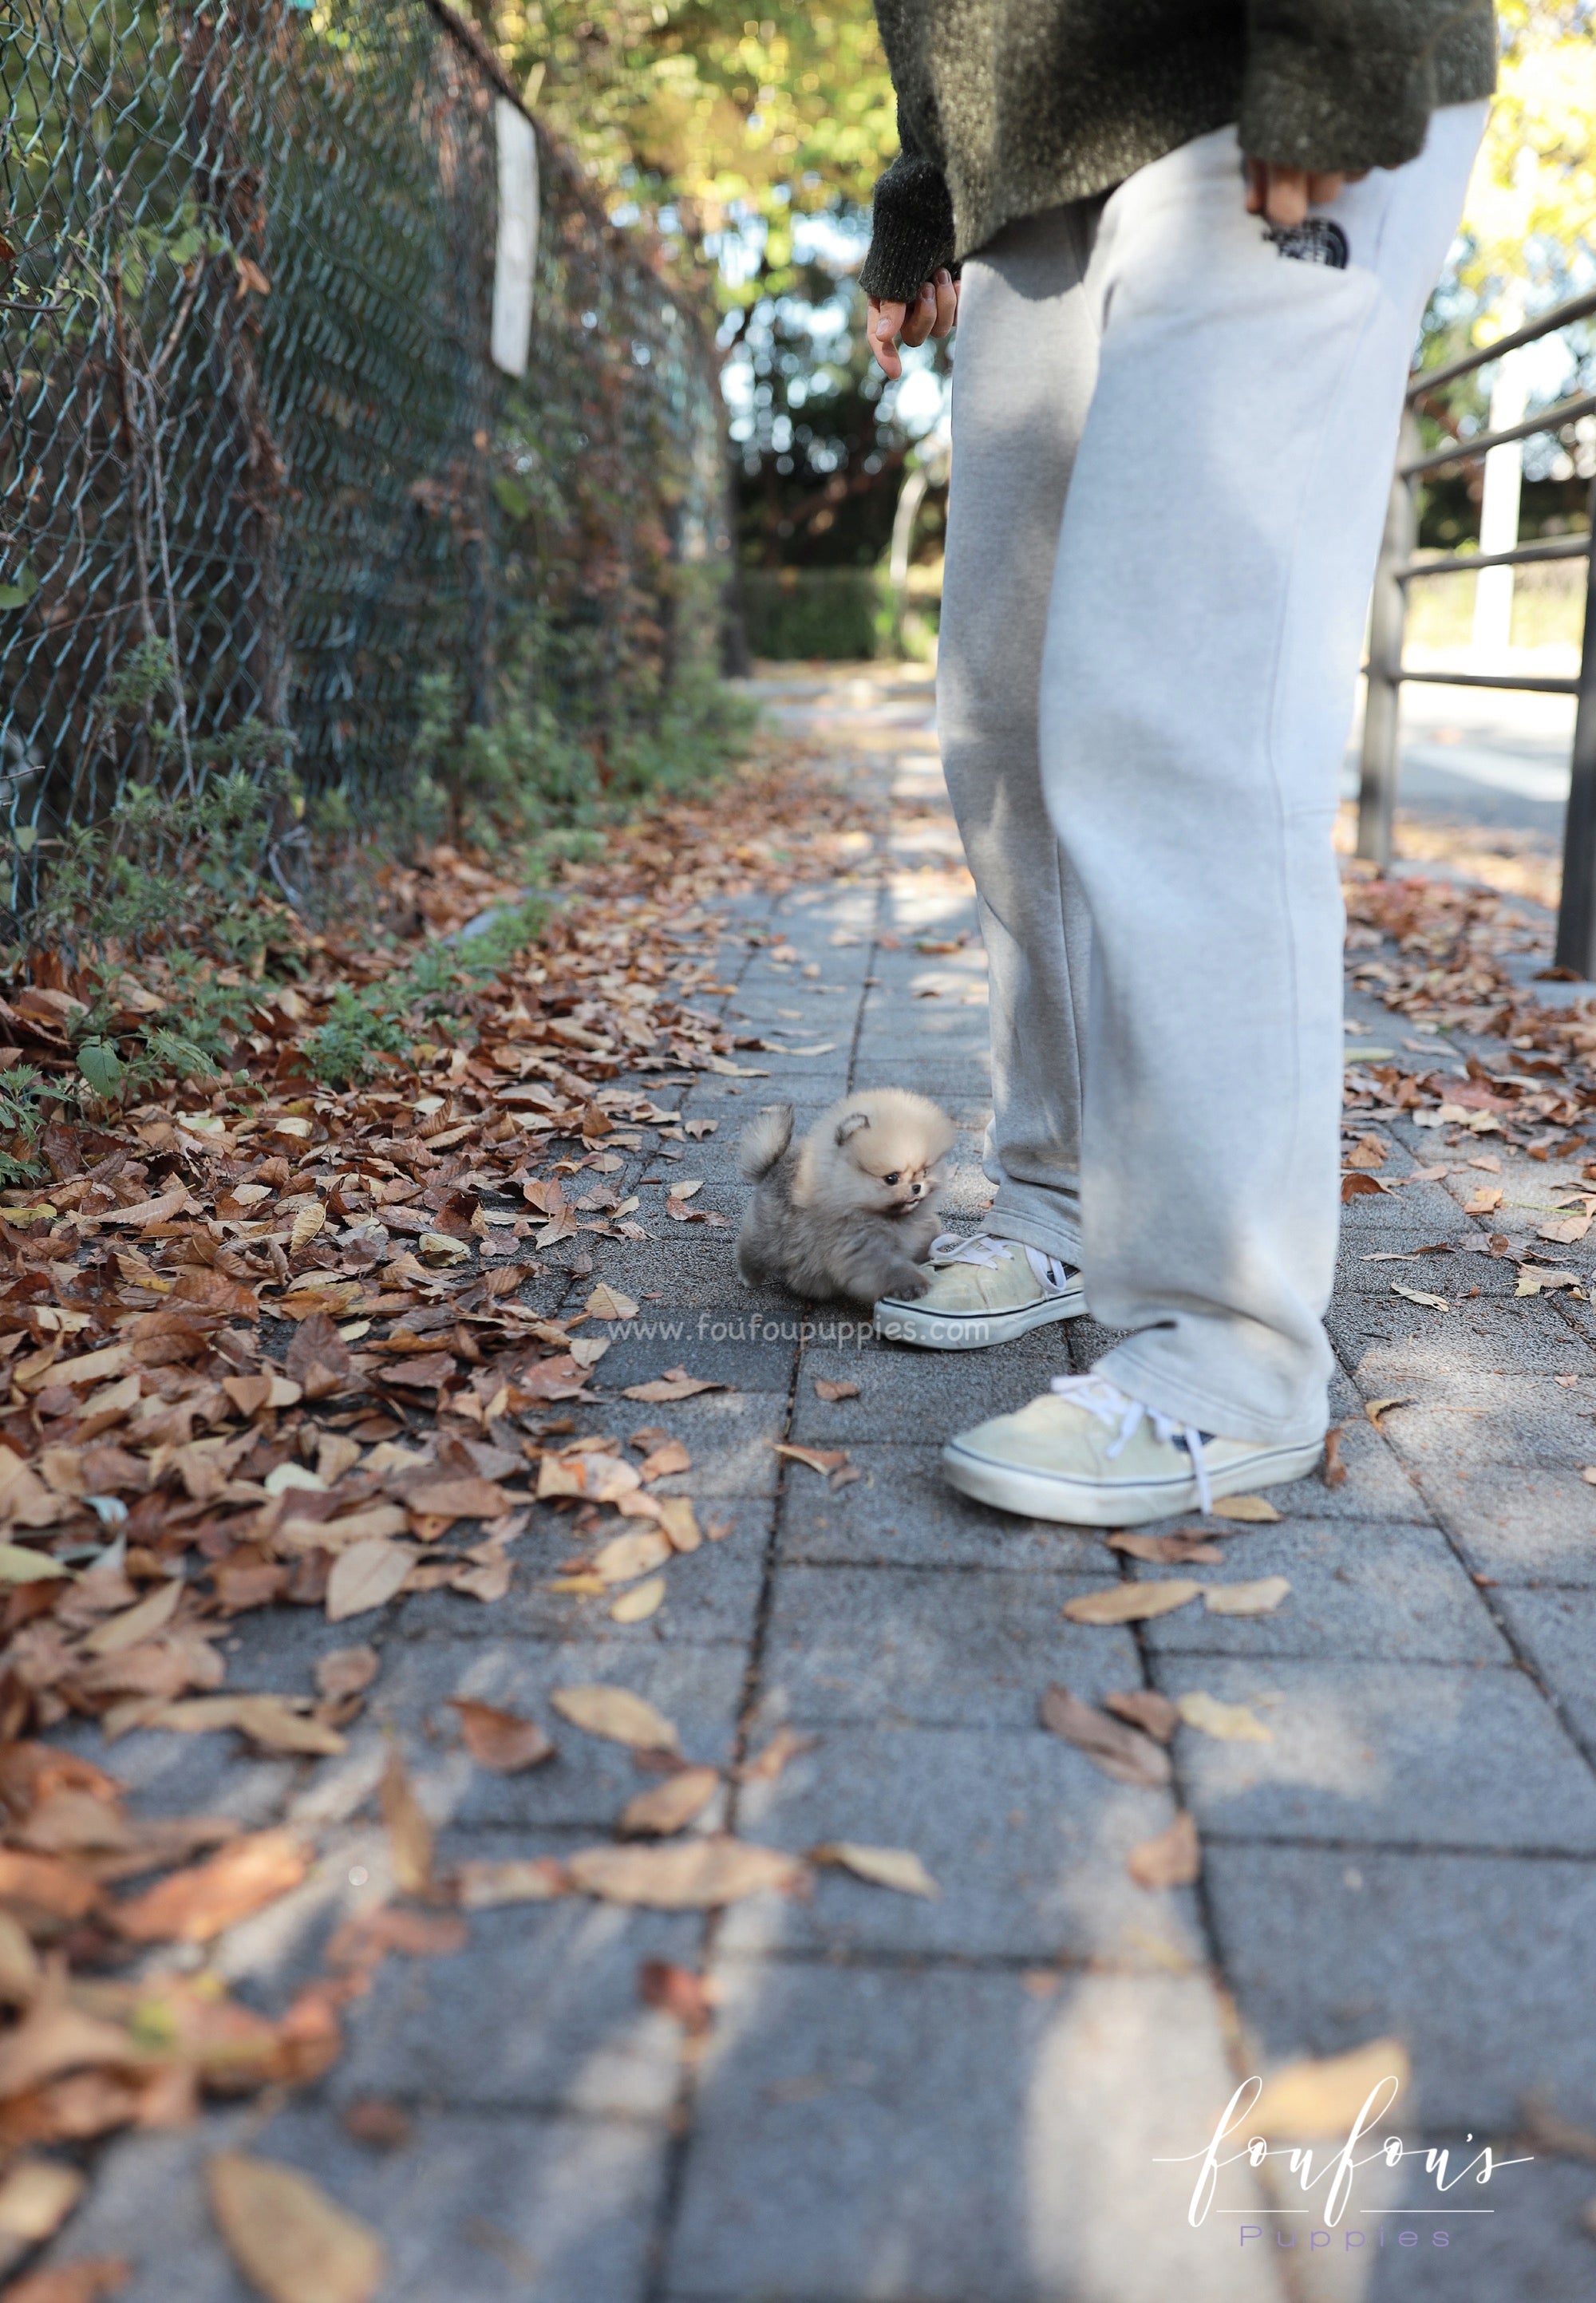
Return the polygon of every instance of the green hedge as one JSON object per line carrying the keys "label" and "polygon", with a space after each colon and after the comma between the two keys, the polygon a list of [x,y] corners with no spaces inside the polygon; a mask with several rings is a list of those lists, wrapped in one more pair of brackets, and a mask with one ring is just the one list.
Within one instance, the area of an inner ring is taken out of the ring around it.
{"label": "green hedge", "polygon": [[741,578],[742,603],[748,648],[752,656],[771,659],[862,660],[874,657],[882,642],[882,601],[881,582],[874,569],[822,567],[818,569],[744,569]]}

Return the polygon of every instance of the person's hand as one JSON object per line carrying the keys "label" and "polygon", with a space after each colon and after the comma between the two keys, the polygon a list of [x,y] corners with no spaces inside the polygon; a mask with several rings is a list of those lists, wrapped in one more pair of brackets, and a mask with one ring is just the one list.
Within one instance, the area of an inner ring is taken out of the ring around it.
{"label": "person's hand", "polygon": [[1318,173],[1250,158],[1246,162],[1246,208],[1249,214],[1263,215],[1271,224],[1288,229],[1301,224],[1306,218],[1311,207],[1330,204],[1347,182],[1361,181],[1366,171],[1349,173]]}
{"label": "person's hand", "polygon": [[946,268],[940,268],[932,279],[923,283],[914,304],[868,299],[867,343],[878,365],[890,379],[902,374],[896,340],[900,337],[905,345],[918,346],[929,337],[946,338],[957,321],[958,285]]}

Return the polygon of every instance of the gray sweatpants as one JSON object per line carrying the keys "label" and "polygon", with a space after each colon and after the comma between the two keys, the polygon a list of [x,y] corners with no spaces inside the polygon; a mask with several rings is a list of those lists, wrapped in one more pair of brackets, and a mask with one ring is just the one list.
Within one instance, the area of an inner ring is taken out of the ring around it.
{"label": "gray sweatpants", "polygon": [[1246,212],[1235,131],[1211,133],[1137,173],[1111,192],[1010,226],[965,266],[956,350],[952,473],[938,685],[941,747],[990,951],[994,1109],[986,1170],[999,1188],[989,1228],[1078,1263],[1095,1316],[1133,1334],[1100,1364],[1125,1392],[1185,1424],[1258,1442],[1313,1440],[1324,1428],[1330,1353],[1324,1332],[1338,1222],[1343,913],[1331,839],[1367,596],[1390,482],[1404,380],[1424,303],[1448,249],[1486,113],[1478,104],[1438,113],[1421,157],[1347,188],[1292,255]]}

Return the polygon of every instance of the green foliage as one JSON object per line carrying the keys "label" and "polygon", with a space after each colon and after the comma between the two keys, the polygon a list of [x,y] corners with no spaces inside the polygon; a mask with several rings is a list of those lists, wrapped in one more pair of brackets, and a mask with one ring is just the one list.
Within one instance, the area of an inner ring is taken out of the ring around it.
{"label": "green foliage", "polygon": [[416,1036],[415,1024],[433,1021],[454,1008],[469,983],[496,975],[537,935],[547,915],[547,905],[535,898],[506,913],[482,933],[461,944],[427,944],[410,966],[359,991],[342,984],[335,990],[327,1018],[305,1040],[303,1052],[316,1079],[340,1090],[372,1077],[384,1059],[403,1056]]}
{"label": "green foliage", "polygon": [[325,1084],[340,1090],[368,1078],[377,1069],[380,1057],[403,1055],[413,1035],[404,1029],[399,984],[387,982],[357,991],[342,984],[336,988],[327,1017],[306,1040],[303,1051],[315,1078]]}
{"label": "green foliage", "polygon": [[873,571],[843,568],[786,569],[776,570],[746,569],[741,578],[745,627],[753,655],[777,659],[863,660],[877,654],[880,585]]}
{"label": "green foliage", "polygon": [[[68,826],[60,850],[38,886],[26,919],[30,942],[71,955],[93,955],[113,943],[137,953],[165,948],[207,950],[232,964],[254,964],[270,939],[274,921],[258,900],[271,890],[268,858],[274,816],[289,798],[291,787],[285,769],[254,775],[237,765],[209,776],[197,791],[169,792],[154,782],[129,781],[103,822]],[[136,653],[119,681],[116,702],[122,715],[150,706],[169,678],[169,660],[161,643],[153,642]]]}
{"label": "green foliage", "polygon": [[40,1091],[46,1084],[35,1067],[18,1063],[0,1075],[0,1185],[17,1185],[32,1181],[40,1171],[34,1151],[46,1118],[40,1099]]}

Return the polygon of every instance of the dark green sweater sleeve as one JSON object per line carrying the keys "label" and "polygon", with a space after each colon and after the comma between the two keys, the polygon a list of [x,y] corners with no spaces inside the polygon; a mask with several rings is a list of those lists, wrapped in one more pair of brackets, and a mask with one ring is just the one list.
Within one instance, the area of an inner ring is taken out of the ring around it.
{"label": "dark green sweater sleeve", "polygon": [[943,169],[916,147],[899,106],[900,151],[874,187],[871,245],[860,274],[860,283],[867,295],[887,301],[912,302],[923,283],[941,267],[953,266],[954,225],[951,198]]}
{"label": "dark green sweater sleeve", "polygon": [[1238,128],[1242,148],[1254,157],[1321,173],[1398,167],[1423,150],[1431,111],[1490,83],[1495,56],[1494,16],[1488,0],[1249,0],[1246,63]]}

